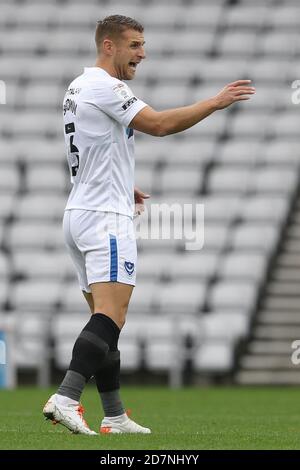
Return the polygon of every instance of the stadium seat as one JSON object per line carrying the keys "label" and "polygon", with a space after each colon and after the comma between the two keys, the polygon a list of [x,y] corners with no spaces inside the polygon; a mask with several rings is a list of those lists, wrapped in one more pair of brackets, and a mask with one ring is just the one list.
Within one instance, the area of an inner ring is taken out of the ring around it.
{"label": "stadium seat", "polygon": [[184,164],[186,167],[195,165],[200,166],[204,166],[213,160],[216,149],[216,139],[212,136],[202,140],[200,146],[197,138],[191,139],[177,139],[171,136],[162,139],[156,139],[146,138],[136,144],[136,157],[137,171],[141,164],[146,166],[150,163],[166,163],[169,165],[173,165]]}
{"label": "stadium seat", "polygon": [[280,224],[285,222],[286,218],[288,214],[289,204],[287,197],[283,196],[281,197],[277,195],[272,196],[257,195],[250,197],[246,200],[240,215],[241,220],[246,221],[253,221],[262,222],[266,223],[271,222]]}
{"label": "stadium seat", "polygon": [[155,189],[156,178],[156,172],[151,159],[149,159],[143,166],[139,166],[135,171],[135,182],[136,186],[140,188],[143,191],[151,195],[153,190]]}
{"label": "stadium seat", "polygon": [[62,165],[54,164],[40,164],[36,165],[32,164],[27,166],[26,178],[25,179],[26,190],[32,192],[40,191],[40,193],[47,192],[51,192],[55,194],[64,193],[67,187],[66,174],[65,167],[61,164]]}
{"label": "stadium seat", "polygon": [[209,307],[213,310],[228,310],[237,309],[244,310],[246,314],[252,314],[255,307],[258,293],[256,283],[252,281],[232,280],[221,280],[211,287],[207,299]]}
{"label": "stadium seat", "polygon": [[279,239],[279,234],[277,226],[274,224],[268,224],[264,222],[260,223],[246,222],[234,227],[234,229],[228,243],[228,247],[234,250],[258,250],[263,252],[272,254],[275,250]]}
{"label": "stadium seat", "polygon": [[182,9],[180,5],[172,5],[171,10],[167,4],[162,4],[158,3],[152,4],[146,3],[144,8],[142,8],[139,12],[140,21],[142,22],[146,30],[150,32],[158,28],[162,28],[171,29],[179,26],[182,20]]}
{"label": "stadium seat", "polygon": [[13,253],[12,262],[12,274],[18,278],[20,277],[23,279],[40,279],[51,280],[56,279],[62,281],[72,269],[75,271],[70,258],[65,250],[52,252],[51,254],[47,252],[34,250],[26,250],[25,252],[21,251],[17,251]]}
{"label": "stadium seat", "polygon": [[211,373],[224,373],[229,372],[233,365],[234,356],[233,355],[233,349],[231,341],[217,339],[219,340],[208,340],[202,343],[197,350],[194,356],[193,364],[196,371],[202,373],[206,372]]}
{"label": "stadium seat", "polygon": [[281,5],[276,6],[276,8],[272,9],[268,18],[268,22],[271,27],[276,30],[281,29],[285,29],[283,30],[289,31],[293,29],[297,30],[300,26],[300,11],[299,6],[297,3],[289,5],[289,4],[284,5],[284,1]]}
{"label": "stadium seat", "polygon": [[267,9],[265,5],[245,5],[236,5],[230,8],[227,8],[225,12],[224,25],[229,29],[237,28],[244,29],[259,29],[265,24],[269,14],[269,10]]}
{"label": "stadium seat", "polygon": [[59,56],[55,55],[48,55],[42,56],[37,60],[34,58],[28,61],[27,68],[22,71],[18,75],[28,80],[40,83],[42,82],[51,83],[60,82],[65,84],[71,82],[74,77],[83,73],[83,66],[88,66],[93,63],[94,57],[86,56],[86,60],[81,63],[76,56],[74,60],[71,55],[67,57],[63,56]]}
{"label": "stadium seat", "polygon": [[163,194],[175,194],[179,196],[182,194],[187,196],[195,194],[199,194],[202,188],[203,180],[204,176],[199,167],[187,167],[184,163],[179,165],[170,164],[166,166],[160,174],[160,184],[158,188]]}
{"label": "stadium seat", "polygon": [[61,305],[61,309],[65,312],[70,314],[74,312],[77,313],[82,313],[82,315],[86,314],[90,314],[90,309],[82,293],[77,278],[75,281],[66,283],[63,286],[61,293],[62,295],[60,299]]}
{"label": "stadium seat", "polygon": [[66,162],[66,149],[64,141],[62,139],[32,138],[32,139],[27,136],[24,140],[20,139],[20,140],[14,142],[12,149],[16,156],[15,158],[25,163],[37,163],[41,164],[48,163],[53,165],[56,164],[60,165],[64,162]]}
{"label": "stadium seat", "polygon": [[46,312],[54,312],[57,307],[59,301],[62,293],[62,288],[59,280],[54,281],[46,280],[48,281],[36,280],[29,280],[27,281],[20,281],[13,284],[9,297],[10,306],[15,309],[23,309],[41,313]]}
{"label": "stadium seat", "polygon": [[182,19],[181,20],[186,28],[198,28],[203,30],[206,29],[210,30],[215,31],[220,24],[223,18],[223,6],[224,0],[216,2],[209,2],[205,5],[201,4],[193,3],[187,8],[183,8],[181,12]]}
{"label": "stadium seat", "polygon": [[283,165],[286,167],[295,166],[299,166],[300,162],[300,156],[298,139],[293,140],[289,139],[282,139],[278,138],[270,141],[265,145],[264,152],[261,153],[261,159],[262,163],[270,165],[276,165],[278,164]]}
{"label": "stadium seat", "polygon": [[61,115],[57,115],[56,113],[24,112],[20,112],[17,114],[11,113],[7,114],[4,122],[1,122],[0,129],[0,133],[10,136],[17,139],[22,138],[25,136],[36,136],[41,139],[41,135],[47,137],[59,136],[62,140],[63,136],[63,130],[62,126]]}
{"label": "stadium seat", "polygon": [[182,280],[183,281],[176,280],[176,281],[164,284],[162,284],[160,289],[157,293],[157,299],[159,306],[161,312],[166,313],[187,312],[191,314],[200,312],[204,305],[206,293],[206,282],[203,280],[186,281]]}
{"label": "stadium seat", "polygon": [[262,55],[267,55],[270,57],[274,56],[283,57],[292,57],[299,52],[299,44],[298,37],[297,33],[291,30],[289,31],[274,31],[267,32],[264,36],[260,37],[259,41],[257,45],[257,52]]}
{"label": "stadium seat", "polygon": [[65,92],[61,85],[57,84],[44,84],[39,85],[35,83],[30,85],[29,85],[23,89],[19,100],[18,105],[24,107],[31,110],[35,108],[40,108],[61,109],[63,99]]}
{"label": "stadium seat", "polygon": [[20,174],[16,165],[12,164],[9,165],[5,164],[1,164],[0,167],[0,185],[1,191],[5,191],[7,193],[16,193],[20,188]]}
{"label": "stadium seat", "polygon": [[36,366],[43,367],[49,355],[47,343],[47,339],[50,333],[49,329],[50,319],[47,315],[41,315],[40,312],[36,313],[32,313],[29,311],[25,309],[14,311],[10,314],[15,320],[15,324],[17,328],[15,333],[16,335],[15,347],[16,361],[18,367],[29,368]]}
{"label": "stadium seat", "polygon": [[3,280],[8,280],[8,278],[10,274],[10,265],[8,257],[3,253],[0,250],[0,279]]}
{"label": "stadium seat", "polygon": [[187,138],[196,137],[196,136],[200,139],[207,137],[215,136],[219,137],[222,136],[225,131],[227,123],[227,114],[225,110],[223,113],[217,113],[211,116],[210,115],[210,119],[205,120],[188,129],[184,131],[182,135]]}
{"label": "stadium seat", "polygon": [[204,205],[204,216],[206,222],[222,223],[226,222],[228,223],[234,220],[239,214],[242,207],[241,199],[237,196],[221,195],[214,194],[203,198],[201,201]]}
{"label": "stadium seat", "polygon": [[172,262],[174,255],[172,254],[153,253],[141,253],[138,259],[137,275],[139,279],[159,280],[167,276],[169,271],[169,267]]}
{"label": "stadium seat", "polygon": [[17,197],[12,193],[9,194],[5,193],[0,193],[1,202],[0,207],[0,220],[3,224],[3,220],[11,215],[15,207]]}
{"label": "stadium seat", "polygon": [[57,367],[65,370],[69,365],[75,340],[87,322],[89,317],[83,313],[79,314],[73,313],[73,314],[61,312],[54,317],[52,323],[52,334],[55,339],[54,348],[54,360]]}
{"label": "stadium seat", "polygon": [[295,111],[287,111],[277,116],[273,123],[272,128],[272,133],[274,137],[294,138],[298,135],[300,123],[299,113]]}
{"label": "stadium seat", "polygon": [[[244,168],[248,166],[253,166],[263,158],[264,150],[264,146],[261,141],[257,141],[242,139],[234,139],[224,143],[220,147],[215,158],[217,161],[223,165],[226,165],[226,168],[232,168],[235,172],[239,164]],[[228,167],[228,163],[230,165],[234,165],[236,166]]]}
{"label": "stadium seat", "polygon": [[15,9],[14,22],[18,26],[26,27],[28,31],[33,26],[43,27],[48,26],[56,25],[59,18],[60,10],[55,4],[47,3],[43,4],[43,5],[35,3],[27,3]]}
{"label": "stadium seat", "polygon": [[2,281],[0,284],[0,308],[3,309],[4,309],[8,300],[9,292],[9,285],[7,281]]}
{"label": "stadium seat", "polygon": [[173,337],[169,337],[168,339],[161,339],[155,338],[147,344],[145,351],[145,364],[147,368],[151,371],[160,371],[171,370],[176,367],[178,367],[179,361],[182,357],[181,351],[180,344],[175,342]]}
{"label": "stadium seat", "polygon": [[255,110],[263,112],[267,110],[270,110],[274,112],[277,110],[289,109],[291,102],[291,91],[285,86],[280,86],[276,85],[270,86],[270,83],[268,86],[258,85],[256,92],[251,98],[247,107],[250,111]]}
{"label": "stadium seat", "polygon": [[[57,220],[61,223],[67,198],[63,195],[55,194],[55,190],[48,194],[39,191],[32,193],[28,193],[18,200],[18,205],[14,209],[14,214],[19,220],[36,221],[41,221],[48,222]],[[38,184],[38,181],[34,180],[34,184]]]}
{"label": "stadium seat", "polygon": [[[154,318],[150,316],[148,318],[149,327],[144,329],[145,347],[145,367],[151,371],[160,372],[165,371],[169,372],[169,380],[172,385],[172,374],[181,374],[187,354],[184,342],[185,336],[180,317],[175,315],[172,315],[160,315]],[[193,325],[193,328],[196,324],[196,320]]]}
{"label": "stadium seat", "polygon": [[259,194],[275,194],[273,195],[288,194],[293,195],[296,191],[299,179],[299,175],[295,171],[294,169],[289,169],[281,168],[277,169],[265,167],[257,171],[256,175],[253,179],[253,184],[255,192]]}
{"label": "stadium seat", "polygon": [[18,159],[19,154],[17,146],[9,139],[3,139],[0,143],[1,164],[5,164],[9,166],[16,162]]}
{"label": "stadium seat", "polygon": [[256,252],[247,253],[247,251],[233,251],[226,254],[221,258],[218,271],[219,277],[223,280],[237,279],[246,280],[252,280],[261,283],[265,280],[268,259],[264,253],[254,253]]}
{"label": "stadium seat", "polygon": [[222,55],[226,55],[227,57],[234,56],[241,56],[242,58],[249,57],[253,56],[256,51],[257,45],[257,34],[255,30],[248,31],[242,30],[243,31],[226,30],[223,36],[220,36],[218,45],[217,46],[217,51]]}
{"label": "stadium seat", "polygon": [[267,56],[257,57],[249,63],[248,74],[249,78],[253,80],[254,84],[258,84],[260,89],[261,83],[269,84],[274,83],[283,85],[288,76],[289,69],[291,68],[291,61],[289,58],[283,57],[279,59],[275,59]]}
{"label": "stadium seat", "polygon": [[[162,60],[158,57],[154,57],[149,60],[142,63],[138,70],[138,75],[136,79],[137,83],[146,81],[147,80],[156,81],[161,84],[171,82],[175,84],[184,84],[187,86],[193,79],[199,75],[199,65],[193,57],[180,56],[178,57],[175,55],[170,57],[168,61],[164,61],[164,65],[162,68],[161,64]],[[133,83],[129,85],[135,90],[137,84]],[[145,95],[139,95],[145,101],[146,101]],[[147,38],[146,49],[147,50],[148,39]],[[146,93],[147,87],[145,91]]]}
{"label": "stadium seat", "polygon": [[[221,58],[218,57],[209,59],[204,61],[203,67],[199,67],[198,76],[205,84],[207,86],[211,86],[212,82],[216,86],[224,85],[237,79],[235,77],[245,76],[247,68],[247,63],[245,59],[241,57],[242,58],[228,57],[226,56]],[[198,93],[202,93],[200,86]]]}
{"label": "stadium seat", "polygon": [[[69,57],[82,55],[82,57],[95,51],[95,44],[93,35],[91,35],[89,29],[83,30],[79,29],[75,36],[72,29],[69,30],[63,29],[54,31],[54,34],[50,38],[49,42],[46,47],[47,53],[50,54],[60,55],[62,56],[68,53]],[[92,25],[94,26],[95,22],[93,20]]]}
{"label": "stadium seat", "polygon": [[247,113],[239,112],[233,116],[229,126],[228,132],[231,138],[240,138],[242,137],[247,138],[252,137],[250,138],[260,139],[264,138],[270,134],[271,124],[271,115],[267,111],[260,113],[252,111],[252,113],[247,110]]}
{"label": "stadium seat", "polygon": [[126,372],[133,372],[138,370],[141,366],[141,352],[139,342],[132,339],[128,340],[122,336],[124,335],[122,334],[119,341],[118,346],[121,352],[121,373]]}
{"label": "stadium seat", "polygon": [[6,240],[7,245],[11,250],[22,249],[65,249],[61,224],[58,225],[54,224],[44,223],[22,222],[21,221],[13,224],[8,230]]}
{"label": "stadium seat", "polygon": [[216,141],[213,136],[210,138],[200,140],[202,141],[200,146],[197,138],[193,139],[184,139],[180,141],[168,142],[168,150],[162,156],[161,161],[162,161],[170,165],[184,164],[186,167],[189,166],[197,167],[206,165],[213,161],[217,146]]}
{"label": "stadium seat", "polygon": [[128,310],[129,313],[137,313],[142,314],[151,311],[155,310],[157,307],[158,299],[157,301],[159,285],[153,281],[152,282],[148,281],[146,282],[141,280],[138,285],[133,291],[131,299]]}
{"label": "stadium seat", "polygon": [[207,186],[209,192],[215,194],[219,193],[236,195],[238,194],[245,193],[251,189],[252,183],[253,178],[255,174],[252,168],[231,168],[227,166],[221,166],[211,170],[209,176]]}
{"label": "stadium seat", "polygon": [[212,312],[202,316],[201,320],[202,338],[206,340],[226,339],[231,340],[238,339],[246,337],[249,330],[249,317],[242,311],[236,311],[224,312],[220,311],[216,312]]}
{"label": "stadium seat", "polygon": [[177,280],[187,280],[194,281],[204,279],[210,279],[217,273],[219,260],[219,256],[214,250],[205,252],[200,251],[190,252],[183,254],[174,254],[172,258],[172,262],[165,263],[165,274],[174,281]]}
{"label": "stadium seat", "polygon": [[20,31],[18,30],[9,30],[4,33],[0,34],[0,38],[1,44],[0,49],[2,54],[9,55],[19,54],[22,55],[31,55],[39,53],[45,50],[47,42],[49,39],[49,35],[42,30],[24,30]]}
{"label": "stadium seat", "polygon": [[41,312],[34,312],[22,309],[10,312],[10,317],[14,322],[15,327],[14,344],[14,360],[18,369],[23,371],[33,369],[37,371],[37,385],[40,387],[46,387],[50,385],[50,364],[51,354],[49,340],[51,331],[50,327],[51,317],[47,315],[41,315]]}
{"label": "stadium seat", "polygon": [[159,84],[153,88],[149,98],[148,104],[155,109],[159,111],[173,107],[179,107],[184,106],[188,104],[188,87],[184,84],[176,84],[172,85],[168,84],[164,85],[163,84]]}

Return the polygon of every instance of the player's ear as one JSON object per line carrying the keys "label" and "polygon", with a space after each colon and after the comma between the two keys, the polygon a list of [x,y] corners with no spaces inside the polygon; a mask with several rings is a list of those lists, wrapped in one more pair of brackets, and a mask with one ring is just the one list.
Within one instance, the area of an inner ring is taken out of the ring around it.
{"label": "player's ear", "polygon": [[103,52],[107,54],[108,55],[112,55],[114,51],[114,44],[112,40],[107,38],[103,40]]}

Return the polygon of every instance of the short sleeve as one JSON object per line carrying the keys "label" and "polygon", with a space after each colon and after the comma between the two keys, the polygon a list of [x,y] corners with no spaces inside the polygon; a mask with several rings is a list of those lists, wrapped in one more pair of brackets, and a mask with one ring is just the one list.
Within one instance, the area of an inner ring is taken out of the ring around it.
{"label": "short sleeve", "polygon": [[136,97],[128,86],[122,81],[115,79],[104,86],[93,90],[95,103],[101,110],[121,124],[127,127],[138,112],[148,105]]}

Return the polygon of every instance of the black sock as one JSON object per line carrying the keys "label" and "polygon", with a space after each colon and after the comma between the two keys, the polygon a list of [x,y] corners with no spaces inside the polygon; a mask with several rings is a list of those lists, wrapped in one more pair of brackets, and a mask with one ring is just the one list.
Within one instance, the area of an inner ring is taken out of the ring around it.
{"label": "black sock", "polygon": [[120,388],[120,353],[117,348],[118,344],[118,337],[115,337],[116,341],[111,344],[109,352],[96,374],[94,375],[97,387],[101,400],[105,416],[109,417],[122,415],[125,411],[120,396],[119,390]]}
{"label": "black sock", "polygon": [[114,347],[117,343],[120,331],[118,327],[114,321],[106,315],[100,313],[96,313],[91,316],[89,321],[83,329],[75,342],[72,354],[72,358],[69,369],[74,371],[80,374],[89,380],[91,376],[95,374],[105,359],[111,347]]}

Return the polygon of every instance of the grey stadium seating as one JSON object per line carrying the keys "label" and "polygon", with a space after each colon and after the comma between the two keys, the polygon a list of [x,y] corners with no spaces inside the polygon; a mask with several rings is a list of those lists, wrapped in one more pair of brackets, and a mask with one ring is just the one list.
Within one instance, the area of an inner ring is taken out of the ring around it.
{"label": "grey stadium seating", "polygon": [[[187,238],[164,240],[139,237],[138,278],[120,345],[124,371],[137,372],[143,364],[150,371],[168,372],[172,383],[172,372],[187,359],[184,342],[188,334],[193,340],[192,360],[194,372],[214,377],[232,370],[236,345],[248,335],[260,290],[264,284],[272,256],[276,251],[299,181],[299,110],[291,106],[291,82],[298,75],[300,5],[294,0],[244,0],[232,3],[225,0],[173,1],[171,9],[168,0],[152,0],[148,2],[111,0],[44,1],[42,6],[37,0],[3,1],[0,8],[0,79],[6,82],[7,102],[0,109],[0,314],[23,318],[15,332],[19,341],[17,361],[20,368],[26,367],[23,355],[28,355],[28,362],[39,371],[39,383],[47,383],[47,377],[41,375],[41,356],[46,363],[51,357],[57,367],[63,369],[68,365],[74,338],[84,323],[89,310],[79,288],[73,266],[64,246],[61,222],[65,203],[71,186],[65,158],[61,105],[66,86],[83,68],[94,64],[94,27],[97,18],[116,12],[133,16],[145,23],[146,59],[138,68],[136,80],[129,84],[138,96],[156,109],[186,105],[211,96],[227,83],[240,78],[251,78],[258,89],[252,100],[219,112],[183,133],[160,139],[136,133],[136,184],[153,196],[149,204],[204,204],[204,245],[202,250],[186,251]],[[159,228],[159,217],[151,213],[152,228]],[[53,341],[53,350],[44,349],[45,342]],[[195,222],[195,214],[189,214],[189,223]]]}

